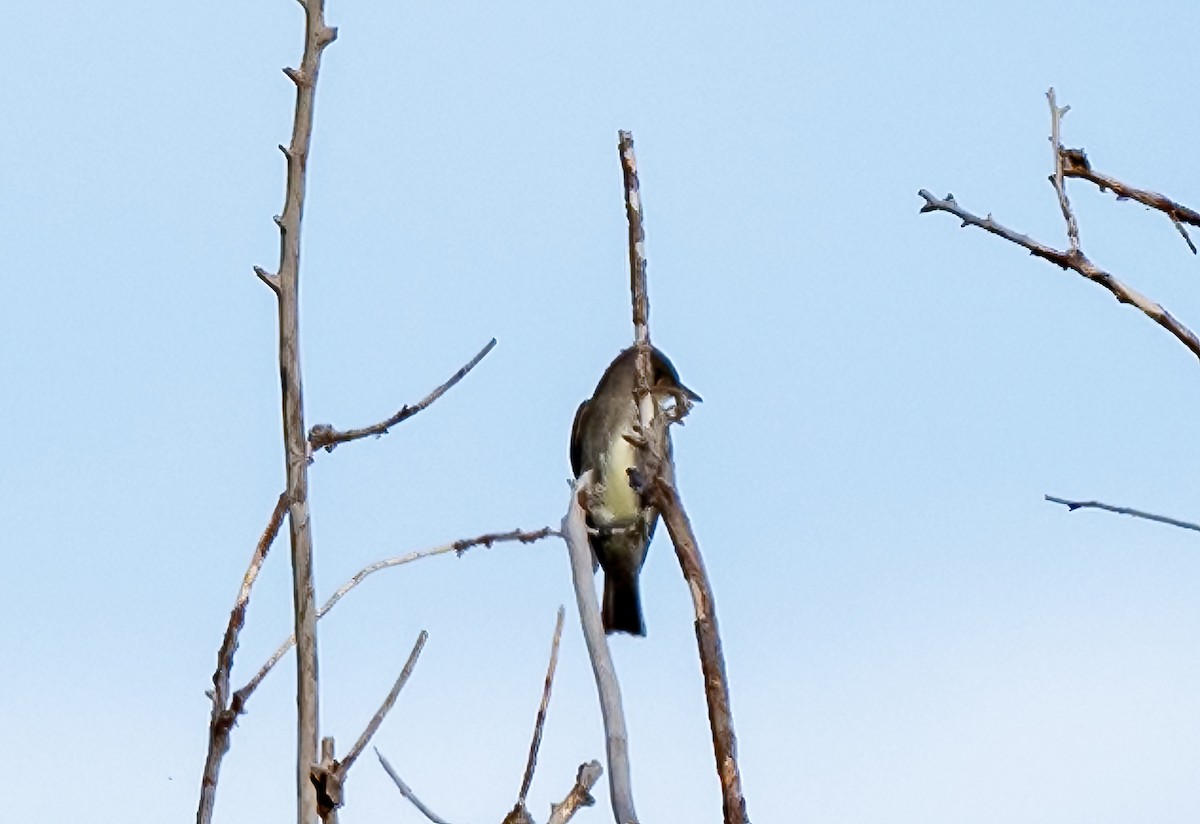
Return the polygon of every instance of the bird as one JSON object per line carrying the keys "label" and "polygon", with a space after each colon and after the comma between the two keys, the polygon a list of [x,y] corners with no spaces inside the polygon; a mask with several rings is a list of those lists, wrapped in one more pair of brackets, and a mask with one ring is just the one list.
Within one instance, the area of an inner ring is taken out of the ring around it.
{"label": "bird", "polygon": [[[570,438],[570,461],[576,479],[588,470],[593,470],[593,487],[586,506],[590,546],[604,574],[602,621],[606,634],[625,633],[635,636],[646,635],[639,588],[639,575],[658,520],[658,513],[631,484],[630,471],[637,468],[637,449],[626,436],[633,437],[640,418],[634,396],[638,348],[636,344],[620,352],[604,372],[591,398],[581,403],[575,415]],[[658,349],[650,346],[650,390],[657,405],[673,399],[676,404],[703,400],[681,383],[673,363]],[[662,426],[650,447],[663,458],[662,471],[667,481],[673,484],[674,474],[669,428]]]}

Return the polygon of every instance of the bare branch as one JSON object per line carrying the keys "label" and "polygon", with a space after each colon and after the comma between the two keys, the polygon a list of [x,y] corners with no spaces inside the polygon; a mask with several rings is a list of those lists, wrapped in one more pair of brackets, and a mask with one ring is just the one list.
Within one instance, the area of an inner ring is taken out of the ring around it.
{"label": "bare branch", "polygon": [[[668,443],[664,429],[670,425],[650,392],[650,369],[647,290],[644,254],[644,231],[631,133],[622,131],[619,140],[626,192],[631,268],[631,290],[636,343],[639,348],[634,396],[638,406],[641,442],[638,446],[638,468],[651,505],[661,512],[666,522],[684,574],[692,593],[696,617],[695,626],[704,680],[717,769],[722,790],[724,824],[746,824],[748,820],[741,785],[725,667],[716,620],[712,591],[695,539],[674,483],[674,472],[668,455],[655,454],[654,443]],[[686,414],[688,406],[685,402],[678,417]],[[618,824],[627,821],[618,814]]]}
{"label": "bare branch", "polygon": [[580,808],[592,806],[595,802],[589,792],[604,772],[598,762],[593,760],[579,767],[574,785],[560,804],[552,804],[552,813],[547,824],[566,824]]}
{"label": "bare branch", "polygon": [[[559,532],[548,527],[533,531],[515,530],[503,533],[489,533],[469,539],[461,539],[444,545],[417,551],[376,562],[358,571],[352,578],[337,589],[317,612],[316,617],[320,619],[326,615],[340,599],[374,573],[425,558],[454,552],[461,556],[467,550],[476,546],[490,547],[496,543],[516,541],[529,544],[550,536],[558,536]],[[234,701],[242,707],[269,672],[295,643],[295,634],[283,642],[250,680],[234,694]]]}
{"label": "bare branch", "polygon": [[556,668],[565,612],[564,608],[560,606],[557,613],[556,625],[553,637],[550,658],[545,678],[543,692],[535,723],[535,727],[523,779],[518,798],[518,804],[524,806],[532,781],[544,726]]}
{"label": "bare branch", "polygon": [[[297,824],[311,824],[318,814],[315,789],[310,780],[312,768],[317,765],[319,725],[318,682],[312,566],[313,555],[307,495],[308,448],[305,434],[302,385],[299,360],[298,287],[301,230],[317,80],[323,49],[336,38],[336,30],[324,23],[324,0],[304,0],[305,22],[305,43],[299,70],[286,71],[297,89],[290,146],[283,150],[286,160],[286,189],[284,209],[276,222],[280,233],[280,262],[276,274],[279,324],[279,355],[282,392],[283,430],[286,461],[293,582],[294,627],[298,643],[297,670]],[[258,276],[274,289],[276,284],[257,269]]]}
{"label": "bare branch", "polygon": [[637,821],[633,800],[627,737],[619,685],[601,621],[599,602],[595,591],[592,552],[589,544],[583,504],[592,481],[592,473],[590,469],[579,477],[573,485],[569,508],[563,519],[561,531],[568,547],[573,580],[582,627],[598,691],[605,734],[611,800],[616,824],[630,824]]}
{"label": "bare branch", "polygon": [[1086,508],[1093,508],[1152,521],[1195,531],[1200,531],[1200,524],[1194,523],[1131,508],[1111,505],[1096,501],[1076,501],[1045,495],[1044,497],[1046,501],[1067,506],[1070,511]]}
{"label": "bare branch", "polygon": [[217,657],[217,666],[213,676],[212,705],[209,732],[209,742],[202,779],[201,796],[197,814],[197,824],[207,824],[211,822],[215,801],[215,795],[221,762],[229,747],[231,730],[241,710],[240,703],[229,704],[230,677],[239,634],[243,627],[250,594],[270,547],[279,531],[287,508],[286,494],[281,494],[266,527],[255,548],[241,584]]}
{"label": "bare branch", "polygon": [[635,327],[635,342],[639,344],[649,343],[648,320],[649,307],[646,286],[646,265],[642,204],[632,133],[621,129],[618,133],[619,141],[619,151],[622,167],[628,227],[628,241],[631,272],[631,290],[633,301],[633,320]]}
{"label": "bare branch", "polygon": [[409,678],[428,638],[428,632],[422,630],[400,674],[380,707],[351,749],[338,765],[338,770],[343,781],[351,767],[375,733],[394,704],[401,690]]}
{"label": "bare branch", "polygon": [[384,769],[395,784],[403,797],[410,801],[425,817],[435,824],[450,824],[437,815],[418,799],[408,785],[403,781],[378,748],[373,748]]}
{"label": "bare branch", "polygon": [[1070,249],[1072,254],[1079,254],[1080,245],[1078,224],[1070,206],[1063,179],[1063,162],[1060,137],[1061,118],[1069,111],[1069,106],[1059,108],[1056,103],[1055,92],[1052,86],[1046,93],[1051,112],[1051,140],[1055,161],[1055,174],[1050,178],[1055,189],[1067,228]]}
{"label": "bare branch", "polygon": [[280,295],[280,285],[279,278],[276,274],[268,272],[260,266],[254,266],[253,270],[260,280],[264,283],[278,296]]}
{"label": "bare branch", "polygon": [[1064,176],[1088,180],[1104,191],[1111,191],[1119,199],[1129,199],[1164,213],[1170,220],[1183,237],[1193,254],[1197,254],[1197,249],[1183,225],[1200,226],[1200,213],[1159,193],[1134,187],[1106,174],[1099,172],[1092,168],[1085,152],[1081,149],[1071,149],[1061,148],[1061,153]]}
{"label": "bare branch", "polygon": [[473,358],[446,381],[413,406],[405,405],[392,416],[385,420],[367,427],[343,431],[338,431],[328,424],[320,424],[313,426],[308,436],[310,447],[314,451],[322,448],[330,452],[339,444],[371,436],[380,436],[388,433],[390,428],[412,417],[430,405],[465,377],[496,345],[497,339],[493,338]]}
{"label": "bare branch", "polygon": [[996,222],[990,214],[984,219],[959,207],[952,194],[940,199],[923,189],[917,194],[926,201],[920,212],[942,211],[952,214],[961,220],[963,226],[976,226],[1026,249],[1033,255],[1047,260],[1065,269],[1070,269],[1108,290],[1119,302],[1132,305],[1173,335],[1195,355],[1200,358],[1200,339],[1158,303],[1154,302],[1095,265],[1080,251],[1064,252],[1037,242]]}
{"label": "bare branch", "polygon": [[669,531],[680,564],[691,591],[695,613],[695,629],[702,669],[717,770],[722,789],[724,822],[728,824],[746,824],[748,820],[736,752],[736,737],[734,732],[727,679],[712,589],[690,523],[674,485],[659,475],[651,487],[652,500],[660,511]]}
{"label": "bare branch", "polygon": [[310,774],[310,781],[315,791],[317,810],[323,824],[338,824],[338,809],[343,805],[343,775],[334,756],[335,748],[334,737],[324,737],[321,742],[321,762],[314,766]]}

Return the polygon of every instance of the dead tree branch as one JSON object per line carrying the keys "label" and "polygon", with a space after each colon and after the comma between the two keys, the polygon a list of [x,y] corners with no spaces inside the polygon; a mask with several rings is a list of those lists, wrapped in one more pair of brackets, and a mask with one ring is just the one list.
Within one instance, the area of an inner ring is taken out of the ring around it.
{"label": "dead tree branch", "polygon": [[217,666],[213,676],[212,709],[209,730],[209,742],[202,779],[201,796],[197,814],[197,824],[211,823],[215,802],[215,795],[221,762],[230,745],[230,733],[241,710],[240,704],[231,705],[229,701],[231,670],[252,588],[257,578],[270,547],[279,531],[287,508],[286,494],[281,494],[269,521],[254,550],[231,614],[217,657]]}
{"label": "dead tree branch", "polygon": [[629,824],[637,822],[633,799],[627,735],[619,685],[601,621],[599,602],[595,590],[592,551],[589,543],[584,509],[587,492],[592,482],[591,470],[578,477],[573,486],[568,510],[562,521],[561,531],[568,548],[574,587],[584,636],[597,687],[605,733],[610,793],[616,824]]}
{"label": "dead tree branch", "polygon": [[[669,425],[650,390],[648,308],[642,213],[632,135],[622,130],[619,134],[619,147],[625,184],[631,260],[631,290],[635,339],[639,346],[638,373],[635,389],[643,435],[639,449],[639,464],[649,482],[644,489],[651,503],[663,516],[693,598],[696,632],[718,775],[722,790],[724,824],[746,824],[748,820],[738,764],[727,677],[716,617],[712,587],[705,570],[694,534],[673,480],[674,472],[664,472],[669,456],[653,454],[652,444],[666,441],[646,434]],[[676,421],[688,411],[685,404]]]}
{"label": "dead tree branch", "polygon": [[298,308],[298,277],[306,178],[312,132],[315,92],[322,52],[337,37],[337,30],[324,22],[324,0],[301,0],[305,13],[305,43],[299,70],[285,67],[284,72],[297,88],[291,143],[280,147],[286,159],[286,190],[283,214],[276,220],[280,234],[280,259],[278,272],[272,275],[258,268],[254,271],[277,295],[279,323],[279,356],[282,390],[283,435],[286,459],[293,581],[294,625],[298,641],[297,672],[297,824],[311,824],[317,815],[316,796],[309,776],[318,759],[319,729],[318,682],[312,567],[313,556],[307,495],[308,448],[305,433],[302,385],[299,356]]}
{"label": "dead tree branch", "polygon": [[984,219],[960,207],[951,193],[941,200],[922,188],[917,194],[927,202],[921,209],[922,213],[940,211],[952,214],[961,219],[963,227],[974,226],[996,235],[1028,250],[1032,255],[1040,257],[1064,269],[1072,270],[1109,291],[1119,302],[1132,305],[1173,335],[1195,355],[1200,358],[1200,341],[1192,331],[1158,303],[1154,302],[1095,265],[1081,252],[1064,252],[1045,245],[996,222],[990,214]]}
{"label": "dead tree branch", "polygon": [[603,773],[603,769],[596,760],[580,765],[577,772],[576,781],[562,802],[558,804],[552,804],[552,812],[547,824],[566,824],[575,814],[579,809],[594,805],[595,801],[589,792]]}
{"label": "dead tree branch", "polygon": [[393,415],[385,420],[367,427],[342,431],[338,431],[328,424],[320,424],[313,426],[308,435],[308,442],[313,451],[320,449],[331,451],[339,444],[371,436],[380,436],[388,433],[390,428],[410,418],[425,409],[466,376],[496,345],[496,339],[492,338],[472,359],[447,380],[414,405],[405,405]]}
{"label": "dead tree branch", "polygon": [[1051,177],[1067,227],[1070,249],[1062,251],[1036,241],[996,222],[990,214],[982,218],[960,207],[951,193],[941,200],[922,188],[917,194],[926,201],[920,213],[940,211],[952,214],[960,219],[963,227],[975,226],[1026,249],[1033,255],[1049,261],[1065,270],[1070,269],[1108,290],[1119,302],[1132,305],[1173,335],[1196,356],[1200,358],[1200,339],[1161,305],[1149,299],[1091,262],[1079,247],[1078,227],[1066,196],[1064,177],[1071,176],[1083,177],[1082,170],[1087,167],[1086,158],[1062,148],[1060,140],[1060,120],[1070,107],[1058,108],[1053,88],[1047,92],[1051,113],[1051,139],[1055,153],[1055,172]]}
{"label": "dead tree branch", "polygon": [[342,775],[343,783],[350,768],[365,748],[393,706],[401,690],[411,675],[428,637],[428,633],[422,629],[400,674],[378,710],[353,746],[344,758],[340,760],[338,768]]}
{"label": "dead tree branch", "polygon": [[1119,199],[1133,200],[1165,214],[1182,236],[1193,254],[1197,254],[1197,249],[1183,224],[1200,227],[1200,213],[1159,193],[1131,186],[1109,175],[1097,171],[1092,167],[1084,150],[1060,148],[1064,176],[1090,181],[1102,191],[1110,191]]}
{"label": "dead tree branch", "polygon": [[518,798],[518,803],[524,805],[531,785],[536,765],[537,756],[541,741],[556,667],[564,620],[565,610],[560,606],[557,613],[556,625],[553,637],[549,662],[544,682],[543,693],[536,718],[534,731],[526,766]]}
{"label": "dead tree branch", "polygon": [[695,614],[695,631],[699,649],[716,764],[722,791],[724,820],[726,824],[745,824],[748,820],[737,757],[728,683],[712,590],[692,528],[676,489],[659,475],[652,489],[652,499],[662,514],[691,592]]}
{"label": "dead tree branch", "polygon": [[344,795],[341,777],[337,769],[337,762],[335,758],[335,742],[333,737],[324,737],[321,742],[321,762],[315,765],[310,775],[311,783],[315,790],[317,810],[323,824],[338,824],[338,809],[343,805]]}
{"label": "dead tree branch", "polygon": [[425,817],[435,824],[450,824],[436,814],[422,802],[401,778],[378,748],[373,748],[383,768],[396,785],[402,796],[412,803]]}
{"label": "dead tree branch", "polygon": [[1127,507],[1115,506],[1096,501],[1076,501],[1045,495],[1044,499],[1049,502],[1066,506],[1070,512],[1079,509],[1092,508],[1152,521],[1195,531],[1200,531],[1200,524],[1198,524]]}
{"label": "dead tree branch", "polygon": [[337,824],[338,818],[337,810],[344,804],[344,789],[350,769],[375,733],[394,704],[400,691],[409,678],[428,637],[427,631],[422,630],[406,663],[385,699],[347,755],[341,761],[335,758],[334,739],[328,736],[322,740],[321,762],[312,769],[310,779],[316,793],[317,808],[323,824]]}
{"label": "dead tree branch", "polygon": [[1069,106],[1060,108],[1057,104],[1054,89],[1050,88],[1046,94],[1051,113],[1051,141],[1054,154],[1055,172],[1051,179],[1055,189],[1063,216],[1067,226],[1068,241],[1071,255],[1080,255],[1080,244],[1078,224],[1070,205],[1063,180],[1063,159],[1061,149],[1060,133],[1061,119],[1069,110]]}
{"label": "dead tree branch", "polygon": [[[490,547],[497,543],[517,541],[526,545],[550,536],[558,536],[559,532],[548,527],[533,531],[514,530],[502,533],[489,533],[468,539],[462,539],[442,545],[375,562],[358,571],[353,577],[341,585],[316,613],[317,619],[323,618],[346,594],[376,572],[386,569],[404,565],[421,559],[454,552],[460,556],[470,548],[478,546]],[[234,694],[234,701],[241,708],[271,670],[295,644],[294,633],[279,646],[251,679]]]}

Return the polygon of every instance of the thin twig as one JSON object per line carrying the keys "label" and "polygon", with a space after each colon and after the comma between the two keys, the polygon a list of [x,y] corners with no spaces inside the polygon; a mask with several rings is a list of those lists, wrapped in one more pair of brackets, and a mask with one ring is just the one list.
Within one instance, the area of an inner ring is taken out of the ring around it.
{"label": "thin twig", "polygon": [[281,494],[267,525],[255,548],[245,574],[217,655],[217,666],[213,676],[212,705],[209,732],[209,742],[202,779],[201,795],[197,815],[197,824],[207,824],[211,822],[215,801],[215,793],[222,759],[229,749],[231,730],[240,711],[240,706],[229,706],[229,692],[232,666],[253,585],[257,578],[270,547],[278,533],[287,510],[287,494]]}
{"label": "thin twig", "polygon": [[[526,544],[532,543],[550,536],[559,536],[559,532],[548,527],[533,531],[514,530],[502,533],[489,533],[468,539],[462,539],[446,544],[375,562],[358,571],[352,578],[340,586],[317,612],[317,619],[324,617],[340,599],[374,573],[425,558],[455,552],[460,556],[470,548],[478,546],[490,547],[497,543],[517,541]],[[295,634],[283,642],[250,680],[234,694],[234,701],[242,706],[271,670],[295,643]]]}
{"label": "thin twig", "polygon": [[1200,531],[1200,524],[1198,524],[1127,507],[1115,506],[1096,501],[1076,501],[1045,495],[1044,497],[1046,501],[1067,506],[1070,511],[1085,508],[1093,508],[1152,521],[1195,531]]}
{"label": "thin twig", "polygon": [[1045,245],[1005,227],[994,220],[990,214],[985,218],[981,218],[959,206],[951,193],[941,200],[922,188],[917,194],[926,201],[920,212],[940,211],[955,215],[962,221],[962,226],[976,226],[1026,249],[1033,255],[1049,261],[1064,269],[1070,269],[1108,290],[1119,302],[1132,305],[1173,335],[1195,355],[1200,358],[1200,339],[1158,303],[1154,302],[1095,265],[1081,252],[1064,252]]}
{"label": "thin twig", "polygon": [[603,769],[596,760],[580,765],[577,772],[576,781],[562,802],[558,804],[552,804],[552,813],[546,824],[566,824],[575,814],[579,809],[594,805],[595,801],[589,792],[603,773]]}
{"label": "thin twig", "polygon": [[1055,90],[1051,87],[1046,94],[1051,112],[1051,139],[1054,155],[1055,171],[1050,180],[1054,186],[1067,228],[1069,246],[1072,254],[1079,254],[1080,244],[1078,223],[1069,203],[1063,178],[1064,168],[1060,137],[1060,126],[1062,117],[1070,110],[1069,106],[1059,108],[1056,103]]}
{"label": "thin twig", "polygon": [[605,733],[610,795],[616,824],[630,824],[637,821],[633,800],[627,735],[619,685],[601,621],[599,602],[595,591],[592,552],[589,542],[583,504],[592,481],[592,471],[588,470],[576,480],[573,486],[568,510],[563,519],[561,531],[568,547],[573,581],[584,636],[597,687]]}
{"label": "thin twig", "polygon": [[345,757],[339,761],[338,769],[344,782],[348,771],[367,745],[393,706],[401,690],[409,678],[428,638],[428,633],[422,629],[403,668],[379,709]]}
{"label": "thin twig", "polygon": [[435,824],[450,824],[436,814],[417,798],[413,792],[397,773],[378,748],[373,748],[382,766],[397,787],[403,797],[410,801],[425,817]]}
{"label": "thin twig", "polygon": [[342,431],[338,431],[328,424],[320,424],[313,426],[308,435],[309,445],[313,451],[320,449],[331,451],[339,444],[371,436],[380,436],[388,433],[390,428],[412,417],[429,406],[460,381],[496,346],[497,340],[493,337],[474,357],[447,380],[414,405],[405,405],[393,415],[385,420],[367,427]]}
{"label": "thin twig", "polygon": [[1088,180],[1104,191],[1111,191],[1119,199],[1133,200],[1165,214],[1181,234],[1193,254],[1197,254],[1197,249],[1183,224],[1187,224],[1200,227],[1200,213],[1159,193],[1134,187],[1106,174],[1096,171],[1091,165],[1085,152],[1081,149],[1070,149],[1062,148],[1061,152],[1064,176]]}
{"label": "thin twig", "polygon": [[279,323],[279,355],[282,392],[283,430],[286,461],[293,582],[294,629],[298,640],[297,671],[297,824],[311,824],[318,815],[315,790],[310,779],[311,769],[317,765],[319,738],[318,673],[312,569],[313,556],[307,495],[308,448],[305,432],[301,373],[299,360],[298,285],[302,220],[313,123],[315,92],[322,52],[337,37],[337,30],[324,22],[324,0],[301,0],[305,13],[305,44],[299,69],[283,69],[296,88],[293,129],[289,147],[280,147],[286,158],[286,192],[283,212],[276,221],[280,234],[280,260],[278,272],[273,275],[256,269],[256,273],[277,295]]}
{"label": "thin twig", "polygon": [[518,797],[518,804],[524,805],[533,779],[537,756],[541,741],[556,668],[565,612],[564,608],[560,606],[557,613],[556,625],[553,637],[550,658],[544,682],[544,689],[536,718],[534,731],[523,779]]}

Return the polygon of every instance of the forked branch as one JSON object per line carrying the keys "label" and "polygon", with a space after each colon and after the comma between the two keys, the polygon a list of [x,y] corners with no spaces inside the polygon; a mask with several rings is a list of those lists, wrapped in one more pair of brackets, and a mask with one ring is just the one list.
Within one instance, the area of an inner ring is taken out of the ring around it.
{"label": "forked branch", "polygon": [[[1061,120],[1069,107],[1058,108],[1053,87],[1047,93],[1051,114],[1051,141],[1054,148],[1055,167],[1050,179],[1055,189],[1067,228],[1069,250],[1063,251],[1034,240],[995,221],[991,214],[981,217],[962,208],[950,193],[939,199],[923,188],[917,193],[926,203],[920,208],[922,213],[937,211],[949,213],[960,219],[963,227],[974,226],[1004,239],[1066,270],[1072,270],[1109,291],[1119,302],[1132,305],[1179,340],[1194,355],[1200,358],[1200,341],[1194,333],[1160,304],[1151,300],[1090,261],[1080,248],[1078,226],[1066,195],[1064,177],[1084,177],[1109,187],[1117,182],[1105,179],[1103,184],[1093,175],[1082,152],[1064,149],[1061,144],[1060,132]],[[1168,213],[1187,238],[1179,221],[1186,212],[1189,218],[1200,216],[1172,202],[1148,203]],[[1148,196],[1142,202],[1155,200]],[[1139,192],[1142,196],[1154,194]]]}
{"label": "forked branch", "polygon": [[1032,255],[1040,257],[1064,269],[1070,269],[1109,291],[1119,302],[1132,305],[1173,335],[1194,355],[1200,358],[1200,339],[1187,327],[1162,306],[1128,286],[1111,274],[1094,265],[1082,252],[1059,251],[999,224],[990,214],[984,219],[962,208],[950,193],[944,198],[938,198],[922,188],[917,194],[926,201],[920,212],[940,211],[955,215],[962,221],[962,227],[975,226],[1028,250]]}

